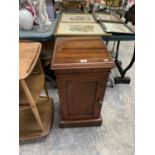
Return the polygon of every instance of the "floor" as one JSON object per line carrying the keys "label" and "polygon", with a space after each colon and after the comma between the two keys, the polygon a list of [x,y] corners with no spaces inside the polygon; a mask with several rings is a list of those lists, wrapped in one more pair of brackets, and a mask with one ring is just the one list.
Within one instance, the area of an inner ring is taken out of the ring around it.
{"label": "floor", "polygon": [[[54,98],[55,109],[53,126],[48,136],[44,138],[39,139],[28,142],[22,142],[19,147],[20,151],[19,155],[134,155],[134,148],[135,150],[134,139],[135,135],[134,134],[134,101],[135,97],[134,94],[134,85],[135,81],[134,72],[135,67],[133,66],[127,74],[131,79],[131,84],[119,84],[114,86],[114,88],[108,87],[106,91],[104,102],[101,113],[102,114],[103,122],[100,127],[91,127],[75,128],[71,128],[59,129],[59,102],[57,89],[54,89],[50,83],[48,83],[49,94]],[[121,42],[120,51],[120,58],[122,61],[124,67],[129,61],[132,56],[134,46],[134,42]],[[112,76],[118,75],[117,69],[112,69]]]}

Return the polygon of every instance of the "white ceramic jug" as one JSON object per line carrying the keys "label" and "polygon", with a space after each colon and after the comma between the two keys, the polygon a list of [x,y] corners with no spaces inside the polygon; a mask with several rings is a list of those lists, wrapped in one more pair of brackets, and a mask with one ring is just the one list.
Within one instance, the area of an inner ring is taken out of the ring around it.
{"label": "white ceramic jug", "polygon": [[23,9],[19,11],[19,24],[21,29],[27,30],[31,30],[33,27],[33,17],[31,13],[27,10],[25,9]]}

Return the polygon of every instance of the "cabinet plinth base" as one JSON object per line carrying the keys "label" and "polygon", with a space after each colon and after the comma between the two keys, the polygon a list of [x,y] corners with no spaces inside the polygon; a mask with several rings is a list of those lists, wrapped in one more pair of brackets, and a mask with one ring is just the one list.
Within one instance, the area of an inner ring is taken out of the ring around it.
{"label": "cabinet plinth base", "polygon": [[60,126],[61,128],[70,127],[81,127],[96,126],[101,126],[102,122],[102,118],[101,117],[94,119],[80,120],[64,120],[66,121],[62,120],[60,122]]}

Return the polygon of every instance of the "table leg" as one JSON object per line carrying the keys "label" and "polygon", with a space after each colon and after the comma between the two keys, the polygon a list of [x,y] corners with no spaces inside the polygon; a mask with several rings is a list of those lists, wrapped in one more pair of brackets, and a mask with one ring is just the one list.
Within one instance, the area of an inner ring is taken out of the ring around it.
{"label": "table leg", "polygon": [[119,72],[121,76],[117,77],[114,78],[115,84],[123,83],[124,84],[129,84],[130,82],[130,77],[127,77],[125,76],[127,71],[131,68],[134,63],[135,59],[135,49],[134,47],[134,52],[131,60],[128,66],[124,69],[122,68],[121,63],[118,59],[119,53],[119,49],[120,41],[118,41],[117,48],[116,52],[115,63]]}

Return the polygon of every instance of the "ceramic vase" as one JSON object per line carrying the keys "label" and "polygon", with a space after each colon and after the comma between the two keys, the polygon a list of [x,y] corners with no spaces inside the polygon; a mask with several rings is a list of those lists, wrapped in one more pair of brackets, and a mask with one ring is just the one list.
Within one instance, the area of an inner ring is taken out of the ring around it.
{"label": "ceramic vase", "polygon": [[19,11],[19,24],[21,29],[27,30],[31,30],[33,27],[33,17],[31,13],[27,10],[25,9],[23,9]]}

